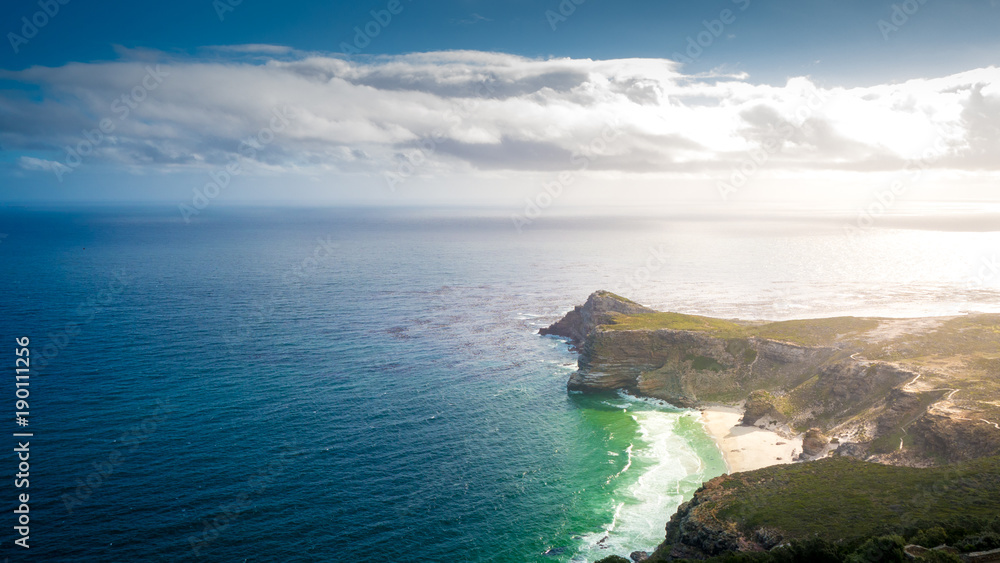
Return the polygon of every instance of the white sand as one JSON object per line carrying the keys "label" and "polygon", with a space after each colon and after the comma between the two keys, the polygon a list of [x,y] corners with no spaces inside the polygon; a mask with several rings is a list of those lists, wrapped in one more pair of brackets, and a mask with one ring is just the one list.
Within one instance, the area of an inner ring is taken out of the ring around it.
{"label": "white sand", "polygon": [[802,437],[786,438],[773,431],[752,427],[739,426],[739,421],[742,416],[742,410],[734,407],[712,406],[701,410],[703,423],[710,435],[714,438],[720,449],[731,473],[753,470],[779,464],[791,463],[794,456],[802,451]]}

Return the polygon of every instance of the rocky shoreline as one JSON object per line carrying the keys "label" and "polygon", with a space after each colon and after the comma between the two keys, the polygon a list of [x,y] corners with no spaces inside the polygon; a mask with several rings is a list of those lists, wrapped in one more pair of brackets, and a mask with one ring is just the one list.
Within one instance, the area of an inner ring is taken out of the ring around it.
{"label": "rocky shoreline", "polygon": [[[732,502],[728,491],[735,486],[754,487],[781,477],[785,462],[819,460],[816,471],[829,473],[834,482],[815,486],[848,487],[841,494],[852,494],[848,484],[835,482],[847,463],[852,471],[867,471],[872,462],[913,472],[915,467],[949,467],[953,464],[1000,455],[1000,314],[921,319],[843,318],[774,322],[728,320],[656,311],[609,292],[599,291],[539,334],[567,337],[579,353],[579,367],[566,384],[571,392],[603,393],[621,390],[684,407],[703,409],[703,421],[723,451],[731,473],[708,482],[670,518],[664,543],[649,560],[700,559],[727,552],[767,551],[796,535],[785,528],[762,526],[749,530],[736,519],[717,516]],[[749,447],[738,439],[755,433],[754,455],[742,455]],[[991,482],[980,485],[984,495],[995,495],[1000,489]],[[768,476],[764,481],[754,475],[762,471]]]}

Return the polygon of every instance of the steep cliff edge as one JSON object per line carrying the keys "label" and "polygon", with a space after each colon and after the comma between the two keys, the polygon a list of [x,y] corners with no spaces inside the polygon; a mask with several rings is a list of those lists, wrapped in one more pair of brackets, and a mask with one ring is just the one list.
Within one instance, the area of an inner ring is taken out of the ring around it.
{"label": "steep cliff edge", "polygon": [[835,439],[842,454],[898,465],[929,465],[1000,454],[1000,315],[974,315],[927,319],[835,318],[769,322],[738,321],[655,311],[608,292],[600,291],[541,333],[569,337],[580,351],[579,370],[571,376],[568,387],[572,392],[604,392],[619,389],[689,407],[714,403],[743,404],[757,392],[744,416],[744,424],[778,420],[800,433],[812,428]]}

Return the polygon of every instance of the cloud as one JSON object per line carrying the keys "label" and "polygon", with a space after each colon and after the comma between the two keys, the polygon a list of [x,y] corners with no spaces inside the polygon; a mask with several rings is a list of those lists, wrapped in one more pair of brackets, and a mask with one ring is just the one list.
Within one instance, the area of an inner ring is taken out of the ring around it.
{"label": "cloud", "polygon": [[240,44],[238,45],[219,45],[207,47],[209,49],[221,52],[280,55],[290,54],[294,51],[291,47],[278,45],[262,44]]}
{"label": "cloud", "polygon": [[[324,174],[342,172],[381,175],[418,160],[414,173],[436,176],[473,171],[543,172],[580,169],[583,154],[587,170],[668,177],[679,174],[725,175],[765,142],[780,147],[768,164],[775,172],[895,171],[907,160],[934,152],[933,167],[998,171],[1000,160],[993,158],[1000,145],[1000,69],[989,67],[949,76],[862,88],[823,88],[801,76],[779,86],[753,84],[745,74],[685,75],[677,63],[664,59],[533,59],[501,53],[456,51],[345,58],[268,45],[239,45],[207,48],[211,58],[172,58],[164,54],[98,62],[0,72],[0,76],[29,87],[0,93],[0,143],[7,150],[44,154],[48,160],[22,156],[17,165],[24,170],[50,170],[53,165],[71,166],[67,147],[92,148],[85,160],[156,172],[218,168],[238,158],[246,174]],[[276,124],[274,111],[291,107],[294,117]],[[112,130],[93,142],[102,122]],[[151,71],[163,78],[154,85],[149,78]],[[602,141],[612,123],[616,135]]]}
{"label": "cloud", "polygon": [[[968,99],[964,104],[961,114],[961,120],[967,132],[969,151],[972,156],[980,166],[995,165],[1000,149],[1000,96],[998,91],[999,83],[991,85],[980,83],[972,87]],[[983,93],[992,86],[992,93]]]}
{"label": "cloud", "polygon": [[21,156],[17,161],[18,166],[23,170],[36,171],[57,172],[69,169],[64,165],[58,162],[31,157]]}

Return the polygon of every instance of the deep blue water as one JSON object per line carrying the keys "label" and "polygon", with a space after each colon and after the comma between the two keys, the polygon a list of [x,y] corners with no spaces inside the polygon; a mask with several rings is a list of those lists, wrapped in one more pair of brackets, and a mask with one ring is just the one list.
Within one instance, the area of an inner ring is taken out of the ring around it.
{"label": "deep blue water", "polygon": [[[0,210],[0,290],[0,356],[13,367],[16,337],[30,336],[33,367],[30,390],[30,488],[14,489],[15,457],[6,457],[4,556],[21,561],[26,553],[12,544],[16,493],[31,493],[30,559],[69,561],[449,561],[494,562],[586,560],[655,546],[672,509],[702,481],[725,470],[693,413],[623,397],[590,398],[566,394],[565,383],[577,359],[563,341],[535,334],[597,288],[613,289],[650,305],[693,313],[762,318],[856,314],[946,314],[970,309],[998,310],[997,285],[992,278],[972,287],[977,263],[1000,247],[997,233],[878,232],[860,243],[846,241],[839,229],[804,226],[764,229],[631,219],[554,219],[517,234],[508,218],[410,211],[213,209],[186,225],[173,209]],[[7,372],[7,405],[13,412],[14,374]]]}

